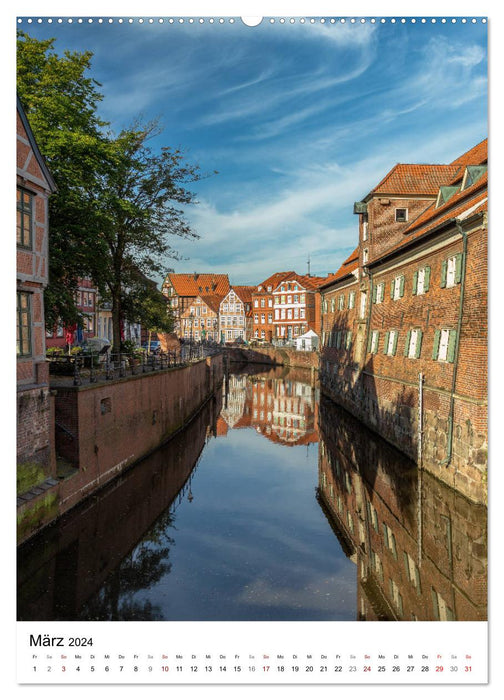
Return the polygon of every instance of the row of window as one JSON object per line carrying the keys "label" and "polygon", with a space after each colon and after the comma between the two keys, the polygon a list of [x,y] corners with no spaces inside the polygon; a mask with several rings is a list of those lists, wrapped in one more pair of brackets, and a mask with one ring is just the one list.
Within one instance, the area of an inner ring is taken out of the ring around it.
{"label": "row of window", "polygon": [[286,308],[288,309],[283,308],[281,309],[275,309],[275,320],[292,319],[305,319],[305,308]]}
{"label": "row of window", "polygon": [[304,294],[296,295],[298,294],[290,295],[286,295],[282,294],[275,297],[275,302],[274,300],[275,305],[280,304],[304,304],[306,299],[306,295]]}
{"label": "row of window", "polygon": [[[260,323],[265,325],[266,321],[266,315],[262,313],[259,318],[259,316],[259,314],[254,314],[254,323],[257,324],[259,323],[259,319],[260,318]],[[268,323],[272,323],[273,321],[273,317],[272,313],[268,313]]]}
{"label": "row of window", "polygon": [[[265,308],[266,306],[266,300],[265,298],[261,298],[260,300],[256,298],[255,300],[254,298],[254,308],[260,308],[258,307]],[[268,297],[267,302],[267,306],[271,308],[273,305],[273,299]]]}
{"label": "row of window", "polygon": [[[453,287],[461,282],[463,257],[460,253],[443,260],[441,267],[440,288],[449,288]],[[431,269],[429,265],[415,271],[412,280],[412,295],[423,295],[430,289]],[[325,314],[330,310],[332,312],[345,310],[345,308],[353,309],[355,305],[355,290],[348,294],[348,306],[346,306],[347,297],[343,292],[329,302],[324,299],[323,308]],[[399,275],[390,281],[390,297],[393,301],[403,297],[405,292],[405,275]],[[372,298],[373,304],[381,304],[385,298],[385,282],[382,281],[373,286]]]}
{"label": "row of window", "polygon": [[[457,331],[453,329],[436,329],[434,333],[434,338],[432,354],[432,359],[440,361],[454,363],[457,335]],[[423,332],[419,329],[412,329],[407,332],[404,347],[404,356],[410,358],[420,358],[421,354],[423,336]],[[385,355],[396,356],[399,334],[399,330],[390,330],[385,332],[384,336],[383,351]],[[368,352],[374,354],[379,353],[381,331],[373,330],[369,339]]]}

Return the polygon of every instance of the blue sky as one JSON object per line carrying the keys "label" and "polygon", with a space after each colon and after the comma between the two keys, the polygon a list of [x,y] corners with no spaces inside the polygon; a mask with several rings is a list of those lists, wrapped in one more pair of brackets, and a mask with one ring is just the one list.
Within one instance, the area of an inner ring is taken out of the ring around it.
{"label": "blue sky", "polygon": [[153,22],[75,23],[20,25],[22,29],[39,38],[56,37],[55,52],[92,50],[92,75],[101,83],[104,96],[99,113],[117,132],[139,116],[147,120],[158,116],[165,129],[154,145],[183,146],[190,162],[198,162],[203,171],[220,173],[196,184],[198,205],[188,208],[185,214],[201,237],[198,241],[174,241],[175,246],[188,260],[165,263],[179,272],[227,272],[234,284],[257,284],[274,271],[292,269],[305,274],[309,255],[312,274],[325,275],[336,270],[357,244],[357,219],[353,214],[353,202],[363,197],[398,162],[449,162],[487,136],[487,26],[481,22],[411,23],[329,22],[271,22],[265,18],[258,27],[246,27],[241,21],[209,22]]}

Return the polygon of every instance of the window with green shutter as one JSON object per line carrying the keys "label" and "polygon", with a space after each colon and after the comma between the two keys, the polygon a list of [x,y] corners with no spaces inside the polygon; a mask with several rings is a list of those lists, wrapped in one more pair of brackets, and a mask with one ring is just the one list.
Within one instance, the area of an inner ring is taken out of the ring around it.
{"label": "window with green shutter", "polygon": [[388,330],[385,334],[384,353],[384,354],[388,354],[388,350],[390,333]]}
{"label": "window with green shutter", "polygon": [[453,363],[455,358],[455,354],[457,334],[456,330],[450,330],[449,333],[447,352],[447,358],[446,356],[447,361]]}
{"label": "window with green shutter", "polygon": [[402,276],[400,277],[399,288],[399,296],[402,297],[404,296],[405,279],[404,276]]}
{"label": "window with green shutter", "polygon": [[417,294],[417,289],[419,272],[417,271],[415,271],[413,275],[412,290],[412,294],[415,295]]}
{"label": "window with green shutter", "polygon": [[445,289],[447,282],[447,274],[448,262],[449,261],[445,260],[442,262],[441,271],[441,287]]}
{"label": "window with green shutter", "polygon": [[436,328],[434,335],[434,341],[433,346],[432,359],[437,360],[438,358],[441,333],[441,331],[437,329]]}

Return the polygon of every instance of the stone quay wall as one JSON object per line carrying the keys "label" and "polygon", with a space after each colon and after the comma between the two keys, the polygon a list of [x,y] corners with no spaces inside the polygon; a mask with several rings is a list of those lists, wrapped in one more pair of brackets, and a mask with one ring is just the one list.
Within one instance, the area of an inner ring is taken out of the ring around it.
{"label": "stone quay wall", "polygon": [[70,465],[70,475],[47,488],[47,484],[40,489],[40,493],[21,504],[18,498],[18,541],[22,542],[86,498],[127,468],[155,450],[191,421],[202,407],[214,394],[223,381],[223,368],[222,355],[216,355],[185,366],[86,385],[57,387],[55,398],[55,439],[57,455]]}

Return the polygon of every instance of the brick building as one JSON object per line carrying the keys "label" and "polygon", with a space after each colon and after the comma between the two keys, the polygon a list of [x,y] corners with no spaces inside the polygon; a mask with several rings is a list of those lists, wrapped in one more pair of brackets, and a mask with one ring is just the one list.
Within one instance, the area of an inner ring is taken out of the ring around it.
{"label": "brick building", "polygon": [[18,98],[17,107],[17,362],[17,452],[18,474],[30,464],[38,464],[47,475],[52,468],[51,414],[52,410],[48,382],[48,366],[45,356],[45,330],[43,293],[48,281],[48,200],[50,195],[56,191],[55,183],[39,150],[25,113]]}
{"label": "brick building", "polygon": [[222,300],[219,309],[219,325],[221,342],[225,342],[229,343],[239,339],[246,340],[250,339],[252,331],[252,294],[255,287],[251,286],[233,286]]}
{"label": "brick building", "polygon": [[324,343],[321,364],[323,388],[335,399],[436,476],[478,502],[486,501],[487,435],[487,144],[485,140],[448,165],[397,165],[362,201],[355,204],[354,211],[359,217],[359,246],[336,274],[322,286]]}
{"label": "brick building", "polygon": [[275,330],[275,341],[291,341],[312,329],[318,335],[320,331],[320,299],[319,286],[327,279],[307,275],[303,276],[293,273],[281,280],[273,290],[274,306],[274,313],[273,322]]}
{"label": "brick building", "polygon": [[169,273],[164,280],[162,287],[162,292],[168,299],[169,306],[174,318],[174,331],[179,338],[184,338],[181,319],[187,308],[191,306],[198,296],[216,296],[222,298],[229,292],[230,286],[227,274],[199,273],[190,274],[182,273]]}
{"label": "brick building", "polygon": [[185,308],[180,317],[180,332],[182,338],[197,341],[202,341],[209,340],[219,342],[219,311],[220,297],[209,295],[202,295],[195,298],[190,305]]}
{"label": "brick building", "polygon": [[274,304],[273,290],[286,278],[295,274],[292,270],[288,272],[279,272],[272,275],[256,287],[252,294],[253,317],[252,336],[253,339],[262,340],[271,343],[275,336],[275,328],[273,320],[274,312],[273,308]]}

